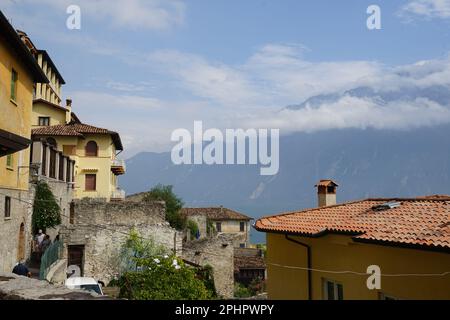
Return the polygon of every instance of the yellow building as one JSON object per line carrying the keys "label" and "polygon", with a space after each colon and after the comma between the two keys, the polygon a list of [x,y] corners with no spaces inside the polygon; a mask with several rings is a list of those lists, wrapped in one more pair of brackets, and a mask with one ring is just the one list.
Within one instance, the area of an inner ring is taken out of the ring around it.
{"label": "yellow building", "polygon": [[250,222],[252,218],[230,209],[222,207],[211,207],[209,208],[182,208],[181,213],[189,219],[196,222],[199,228],[200,238],[206,237],[207,235],[208,224],[218,233],[235,234],[234,246],[237,247],[245,248],[249,246],[250,238]]}
{"label": "yellow building", "polygon": [[[37,62],[50,81],[48,84],[37,84],[33,102],[33,110],[31,119],[33,140],[42,140],[55,147],[59,152],[75,161],[74,176],[74,198],[78,199],[87,197],[92,198],[105,198],[109,200],[121,200],[125,199],[125,192],[118,187],[118,176],[125,173],[125,165],[124,161],[117,159],[116,155],[123,150],[122,142],[118,133],[105,129],[83,124],[72,111],[72,100],[67,98],[65,108],[61,104],[61,88],[65,81],[46,50],[38,50],[26,33],[18,31],[23,42],[34,56]],[[45,150],[39,174],[53,178],[57,175],[55,167],[56,162],[49,148]]]}
{"label": "yellow building", "polygon": [[[314,209],[287,213],[259,219],[255,224],[257,231],[267,232],[267,265],[268,269],[267,290],[270,299],[416,299],[450,299],[450,197],[441,196],[407,199],[370,199],[334,205],[336,185],[321,181],[318,185],[319,201],[324,206]],[[325,197],[324,193],[330,193],[331,197]],[[324,199],[328,199],[331,203],[327,203]]]}
{"label": "yellow building", "polygon": [[30,150],[32,102],[35,83],[48,83],[48,80],[30,53],[4,15],[0,11],[0,161],[0,271],[11,271],[17,260],[28,258],[31,224],[30,208],[23,200],[28,200]]}
{"label": "yellow building", "polygon": [[125,192],[118,187],[118,176],[125,173],[125,162],[116,158],[117,154],[123,150],[122,142],[118,133],[105,129],[79,123],[69,123],[71,124],[41,127],[32,130],[33,135],[33,139],[44,139],[75,161],[75,193],[74,198],[78,199],[85,198],[104,198],[108,200],[123,200],[125,197]]}

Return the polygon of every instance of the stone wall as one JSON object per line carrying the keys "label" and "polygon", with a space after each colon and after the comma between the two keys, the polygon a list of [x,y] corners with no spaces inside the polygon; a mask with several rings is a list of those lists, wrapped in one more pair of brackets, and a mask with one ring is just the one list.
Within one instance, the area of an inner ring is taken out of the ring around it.
{"label": "stone wall", "polygon": [[79,245],[84,246],[83,275],[102,281],[106,284],[118,274],[120,265],[119,260],[120,249],[125,240],[133,229],[139,232],[142,237],[155,239],[154,241],[170,250],[175,251],[178,256],[182,254],[182,234],[171,227],[165,220],[165,202],[150,202],[146,203],[126,201],[118,202],[108,202],[98,199],[74,200],[74,223],[62,228],[60,232],[64,242],[64,258],[68,258],[68,246]]}
{"label": "stone wall", "polygon": [[183,249],[183,258],[187,260],[203,266],[208,265],[212,265],[215,284],[218,295],[226,299],[233,298],[234,292],[234,259],[233,236],[228,234],[221,234],[216,237],[196,240],[185,243]]}
{"label": "stone wall", "polygon": [[[20,258],[27,260],[30,256],[32,240],[33,239],[31,229],[32,205],[34,196],[32,192],[0,188],[0,268],[0,272],[11,272],[13,268]],[[4,212],[6,195],[11,198],[11,212],[10,217],[5,217]],[[23,244],[22,249],[23,255],[19,258],[19,239],[21,238]],[[21,229],[23,223],[22,230],[23,237],[20,237]]]}

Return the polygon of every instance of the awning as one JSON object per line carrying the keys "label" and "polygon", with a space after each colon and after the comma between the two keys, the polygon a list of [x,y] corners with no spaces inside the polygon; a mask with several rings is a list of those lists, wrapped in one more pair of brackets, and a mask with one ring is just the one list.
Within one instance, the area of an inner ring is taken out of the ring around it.
{"label": "awning", "polygon": [[31,144],[31,140],[15,134],[4,130],[0,129],[0,156],[5,156],[25,149]]}

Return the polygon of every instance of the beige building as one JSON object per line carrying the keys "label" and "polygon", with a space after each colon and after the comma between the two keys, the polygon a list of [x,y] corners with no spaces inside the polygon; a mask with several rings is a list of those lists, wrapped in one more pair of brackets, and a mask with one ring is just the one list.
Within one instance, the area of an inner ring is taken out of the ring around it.
{"label": "beige building", "polygon": [[36,83],[47,83],[48,79],[42,71],[34,58],[23,43],[4,15],[0,11],[0,148],[0,271],[10,272],[17,261],[28,258],[30,253],[31,235],[31,207],[30,202],[32,198],[29,192],[30,165],[31,121],[33,94]]}
{"label": "beige building", "polygon": [[252,218],[233,210],[222,207],[213,207],[209,208],[183,208],[181,213],[189,219],[196,222],[199,227],[200,234],[200,238],[208,237],[208,231],[223,234],[231,234],[235,236],[234,246],[244,248],[249,246],[250,238],[250,222]]}

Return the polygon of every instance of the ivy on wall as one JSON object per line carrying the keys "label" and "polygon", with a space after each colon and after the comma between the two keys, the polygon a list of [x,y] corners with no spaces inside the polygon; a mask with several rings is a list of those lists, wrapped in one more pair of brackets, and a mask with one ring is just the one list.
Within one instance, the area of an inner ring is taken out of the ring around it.
{"label": "ivy on wall", "polygon": [[32,222],[33,230],[36,233],[38,229],[46,230],[47,228],[51,228],[61,224],[61,218],[60,214],[61,210],[59,205],[55,197],[48,184],[43,181],[39,181],[36,187],[36,191],[33,206]]}

